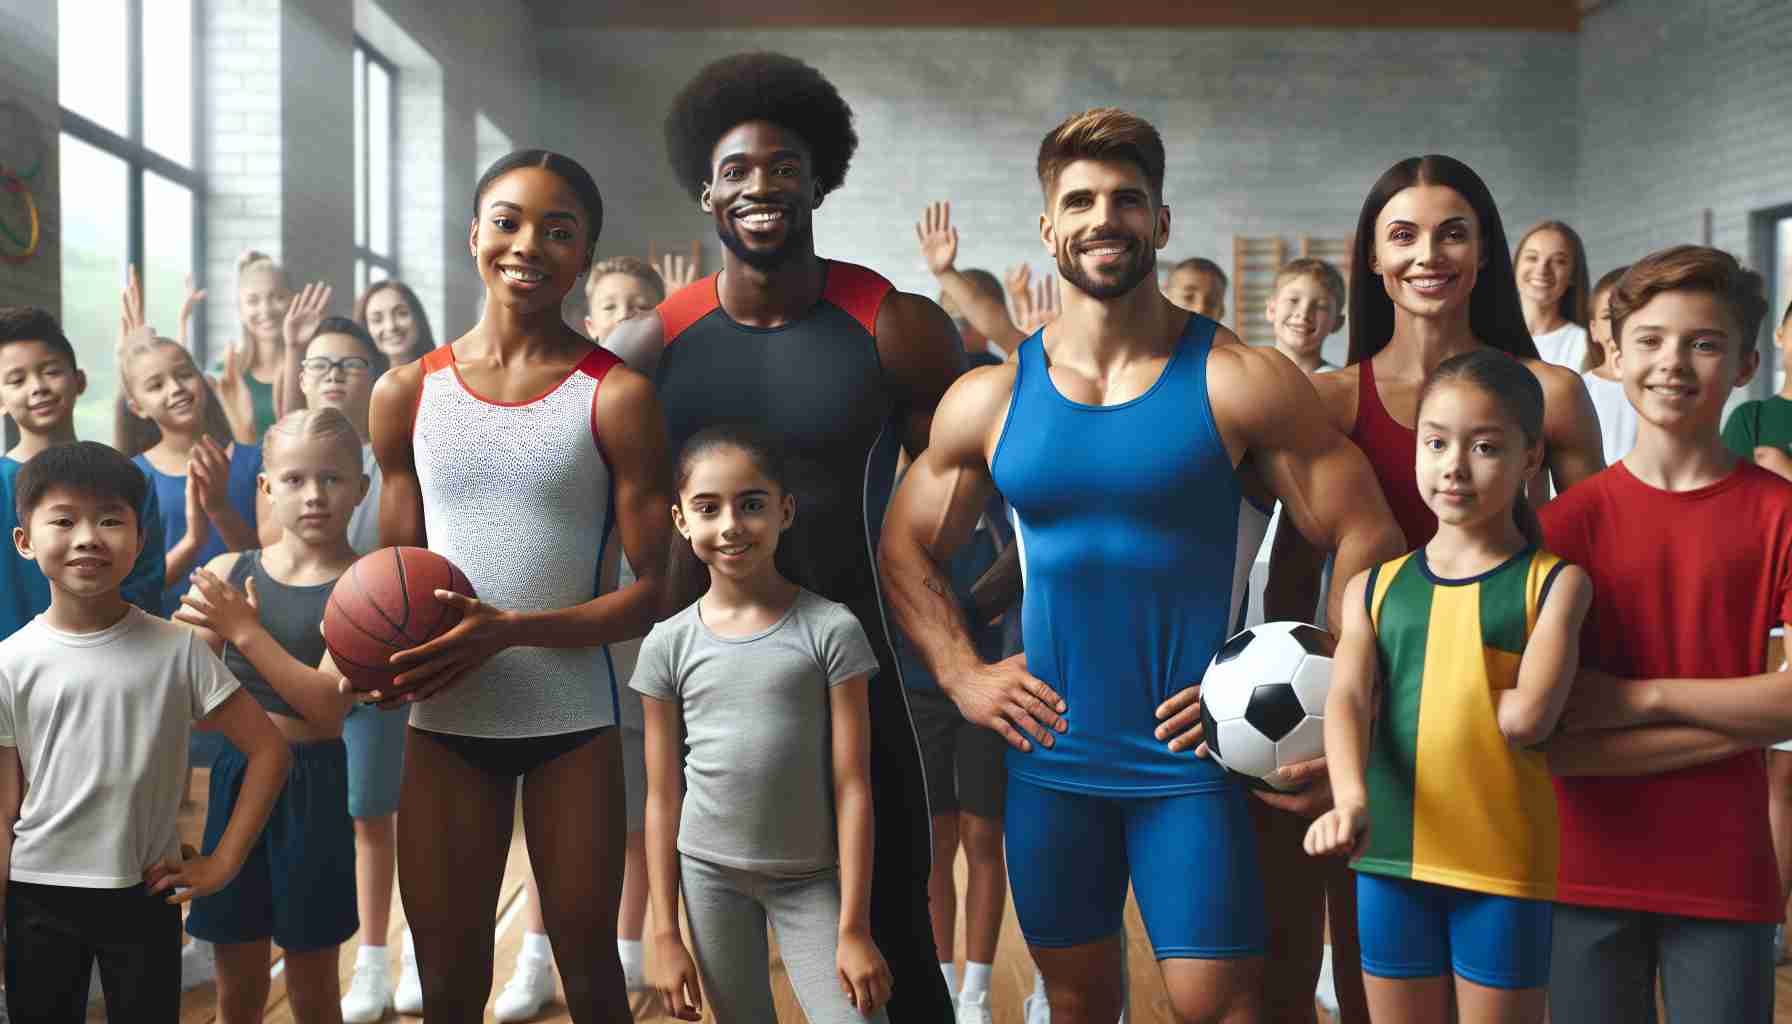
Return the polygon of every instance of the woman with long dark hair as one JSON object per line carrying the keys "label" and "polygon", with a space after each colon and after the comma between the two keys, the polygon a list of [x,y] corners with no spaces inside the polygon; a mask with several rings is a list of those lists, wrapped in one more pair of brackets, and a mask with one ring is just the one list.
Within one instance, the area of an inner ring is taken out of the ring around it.
{"label": "woman with long dark hair", "polygon": [[[1578,373],[1540,361],[1521,306],[1508,242],[1494,199],[1482,179],[1465,164],[1445,155],[1403,159],[1378,178],[1361,207],[1353,246],[1348,303],[1349,367],[1310,378],[1332,419],[1368,457],[1410,550],[1429,541],[1438,521],[1420,495],[1415,469],[1416,423],[1421,385],[1446,358],[1486,346],[1525,362],[1544,387],[1546,410],[1543,432],[1546,465],[1559,492],[1604,467],[1596,415]],[[1265,596],[1265,618],[1305,621],[1314,616],[1326,552],[1315,548],[1284,516],[1274,541]],[[1333,869],[1325,880],[1333,933],[1335,978],[1345,1021],[1367,1021],[1356,940],[1354,891],[1348,872]],[[1259,832],[1265,857],[1299,858],[1298,845],[1270,841]],[[1266,863],[1265,877],[1279,878],[1276,867]]]}

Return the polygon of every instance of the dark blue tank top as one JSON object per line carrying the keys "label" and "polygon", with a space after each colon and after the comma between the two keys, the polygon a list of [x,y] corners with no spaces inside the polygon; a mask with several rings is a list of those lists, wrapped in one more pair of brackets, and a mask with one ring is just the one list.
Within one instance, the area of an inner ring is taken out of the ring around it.
{"label": "dark blue tank top", "polygon": [[[1025,583],[1022,623],[1028,670],[1058,691],[1068,705],[1068,730],[1049,748],[1007,752],[1010,771],[1044,787],[1118,796],[1161,796],[1212,790],[1229,784],[1217,764],[1187,751],[1173,754],[1154,736],[1156,707],[1167,697],[1199,681],[1240,610],[1240,568],[1256,550],[1262,527],[1241,531],[1241,489],[1208,404],[1206,372],[1216,324],[1193,315],[1154,386],[1130,402],[1096,407],[1070,401],[1052,383],[1041,334],[1022,343],[1008,417],[990,466],[994,482],[1012,508]],[[1240,559],[1241,536],[1251,550]]]}
{"label": "dark blue tank top", "polygon": [[[319,626],[335,582],[304,586],[287,585],[273,578],[262,564],[262,550],[243,551],[232,567],[227,581],[237,589],[246,591],[247,581],[253,579],[258,602],[258,618],[262,626],[283,649],[304,665],[315,667],[322,661],[326,648]],[[243,687],[267,712],[304,719],[266,680],[260,671],[235,647],[227,644],[221,659]]]}
{"label": "dark blue tank top", "polygon": [[[144,473],[156,495],[160,510],[163,534],[159,539],[165,553],[185,537],[187,529],[186,512],[186,477],[165,474],[155,468],[143,454],[133,458]],[[257,478],[263,466],[260,446],[236,442],[229,453],[229,475],[227,490],[229,501],[251,530],[257,527],[256,502]],[[211,525],[205,542],[197,553],[194,568],[203,568],[215,557],[228,550],[215,526]],[[166,580],[167,588],[162,600],[162,615],[168,618],[181,607],[180,597],[191,587],[190,579]],[[146,538],[146,542],[155,542],[158,538]]]}

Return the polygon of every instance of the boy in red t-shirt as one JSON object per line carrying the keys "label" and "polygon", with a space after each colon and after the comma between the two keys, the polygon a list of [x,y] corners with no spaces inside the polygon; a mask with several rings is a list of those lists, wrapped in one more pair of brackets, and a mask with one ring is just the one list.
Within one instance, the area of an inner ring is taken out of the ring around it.
{"label": "boy in red t-shirt", "polygon": [[1657,966],[1670,1021],[1768,1021],[1774,1004],[1772,928],[1780,916],[1780,883],[1769,829],[1763,745],[1792,734],[1792,678],[1766,677],[1762,635],[1792,616],[1792,484],[1730,453],[1719,436],[1728,391],[1746,384],[1759,363],[1753,340],[1766,310],[1760,278],[1717,249],[1680,245],[1635,263],[1610,298],[1618,369],[1640,421],[1635,449],[1624,460],[1569,490],[1540,511],[1548,548],[1591,573],[1595,596],[1583,638],[1583,665],[1559,736],[1548,744],[1559,793],[1562,846],[1550,989],[1551,1017],[1580,1024],[1653,1021]]}

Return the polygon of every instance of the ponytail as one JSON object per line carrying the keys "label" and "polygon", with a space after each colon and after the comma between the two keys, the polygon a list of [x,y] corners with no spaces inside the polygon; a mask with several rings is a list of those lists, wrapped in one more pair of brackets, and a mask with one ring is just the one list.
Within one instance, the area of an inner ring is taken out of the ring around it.
{"label": "ponytail", "polygon": [[1525,488],[1522,487],[1516,497],[1513,508],[1514,519],[1520,532],[1531,547],[1540,549],[1544,547],[1544,536],[1540,520],[1530,502]]}

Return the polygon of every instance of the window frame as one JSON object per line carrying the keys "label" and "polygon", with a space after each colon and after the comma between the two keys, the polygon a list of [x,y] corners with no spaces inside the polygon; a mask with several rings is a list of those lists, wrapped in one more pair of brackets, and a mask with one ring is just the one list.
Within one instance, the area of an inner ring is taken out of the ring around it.
{"label": "window frame", "polygon": [[[360,161],[361,182],[357,193],[368,197],[369,208],[357,216],[357,229],[353,250],[356,266],[356,289],[362,293],[373,281],[372,272],[375,267],[383,271],[387,280],[399,278],[398,241],[400,233],[398,172],[398,99],[400,78],[396,64],[358,32],[354,36],[354,50],[362,59],[356,62],[355,73],[360,79],[356,84],[363,99],[363,108],[354,129],[357,144],[366,158]],[[377,64],[387,76],[387,143],[389,180],[387,184],[387,221],[391,236],[392,252],[385,254],[372,249],[366,236],[371,233],[371,203],[373,191],[371,149],[371,96],[367,86],[367,67]]]}
{"label": "window frame", "polygon": [[[144,270],[146,252],[144,194],[144,173],[151,172],[193,193],[192,244],[194,281],[202,288],[207,274],[206,223],[207,178],[204,170],[208,156],[204,126],[205,53],[201,34],[204,0],[192,0],[190,34],[193,39],[190,106],[193,166],[185,166],[149,148],[144,140],[143,35],[144,0],[127,0],[126,89],[127,138],[60,104],[61,131],[124,162],[127,169],[127,236],[126,263]],[[195,314],[187,335],[196,362],[205,366],[207,357],[206,318]]]}

